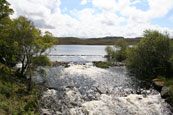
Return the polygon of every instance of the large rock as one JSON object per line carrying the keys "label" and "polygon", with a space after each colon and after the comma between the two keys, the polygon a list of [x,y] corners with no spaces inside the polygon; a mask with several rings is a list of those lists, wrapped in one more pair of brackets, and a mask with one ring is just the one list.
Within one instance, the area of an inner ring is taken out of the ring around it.
{"label": "large rock", "polygon": [[161,92],[162,88],[162,86],[163,88],[165,83],[164,82],[159,80],[160,79],[155,79],[153,80],[152,80],[154,88],[158,91]]}
{"label": "large rock", "polygon": [[169,88],[167,87],[162,87],[161,94],[162,97],[165,98],[169,97],[168,91],[169,93]]}

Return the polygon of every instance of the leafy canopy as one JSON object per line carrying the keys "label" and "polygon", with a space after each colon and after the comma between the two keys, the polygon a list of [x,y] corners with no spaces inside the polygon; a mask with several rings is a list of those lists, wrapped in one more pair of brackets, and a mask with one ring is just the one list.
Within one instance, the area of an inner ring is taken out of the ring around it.
{"label": "leafy canopy", "polygon": [[140,78],[150,79],[161,75],[168,75],[170,72],[170,65],[169,60],[171,55],[170,48],[170,39],[168,35],[169,34],[163,34],[158,32],[158,31],[147,30],[144,32],[144,36],[140,42],[134,47],[129,49],[127,55],[128,56],[127,61],[127,66],[131,72],[138,76]]}
{"label": "leafy canopy", "polygon": [[126,50],[128,45],[126,41],[123,39],[118,40],[116,43],[115,41],[115,46],[121,49],[115,52],[115,57],[116,61],[122,62],[122,61],[126,60]]}
{"label": "leafy canopy", "polygon": [[10,4],[5,0],[0,0],[0,21],[4,18],[8,16],[13,13],[13,11],[10,7],[9,9]]}

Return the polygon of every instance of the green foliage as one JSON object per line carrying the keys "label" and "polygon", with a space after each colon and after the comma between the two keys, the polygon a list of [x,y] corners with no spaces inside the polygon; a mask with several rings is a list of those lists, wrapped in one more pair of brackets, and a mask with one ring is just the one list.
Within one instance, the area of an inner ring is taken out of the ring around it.
{"label": "green foliage", "polygon": [[[9,35],[10,33],[10,29],[13,22],[12,20],[7,17],[8,18],[4,18],[1,22],[3,23],[3,26],[0,26],[0,63],[4,64],[10,67],[12,67],[16,65],[17,61],[19,61],[20,57],[20,55],[18,55],[18,51],[17,46],[18,48],[18,43],[14,40],[16,39],[11,39]],[[17,50],[14,50],[15,49]]]}
{"label": "green foliage", "polygon": [[117,51],[116,50],[115,57],[116,61],[121,62],[125,60],[126,60],[126,50],[128,45],[126,41],[123,39],[118,40],[116,43],[115,41],[115,46],[121,49]]}
{"label": "green foliage", "polygon": [[105,68],[109,68],[109,64],[106,62],[93,62],[93,63],[96,67]]}
{"label": "green foliage", "polygon": [[173,86],[169,87],[169,93],[168,91],[169,96],[168,101],[173,107]]}
{"label": "green foliage", "polygon": [[115,52],[115,57],[116,61],[121,62],[125,60],[126,60],[126,50],[120,50]]}
{"label": "green foliage", "polygon": [[119,50],[115,51],[112,47],[108,46],[105,48],[105,50],[107,53],[107,55],[105,56],[108,60],[109,61],[116,61],[121,62],[125,60],[126,58],[126,50],[128,45],[126,41],[124,39],[120,39],[116,42],[115,43],[115,47],[119,48]]}
{"label": "green foliage", "polygon": [[127,50],[127,57],[128,55],[127,62],[127,66],[131,72],[137,76],[139,78],[147,79],[151,79],[158,76],[168,76],[169,73],[170,75],[170,66],[169,59],[171,54],[170,53],[170,48],[169,37],[166,33],[165,35],[158,32],[159,31],[154,31],[148,30],[144,32],[144,38],[134,47]]}
{"label": "green foliage", "polygon": [[105,48],[105,50],[107,53],[107,55],[105,56],[108,60],[109,61],[113,61],[115,58],[115,51],[112,47],[108,46]]}
{"label": "green foliage", "polygon": [[14,67],[17,63],[21,63],[22,65],[23,66],[16,71],[16,75],[20,77],[26,77],[28,74],[29,78],[28,83],[28,87],[32,87],[31,82],[31,78],[34,70],[35,71],[36,71],[38,66],[51,66],[51,63],[47,56],[47,49],[51,48],[54,44],[55,40],[50,32],[46,32],[43,36],[40,30],[35,27],[31,21],[26,18],[22,16],[19,17],[19,18],[12,20],[8,17],[2,19],[1,21],[3,26],[0,26],[0,63],[10,68]]}
{"label": "green foliage", "polygon": [[173,55],[169,60],[169,61],[171,65],[171,71],[172,73],[171,74],[173,75]]}
{"label": "green foliage", "polygon": [[106,62],[98,61],[94,61],[93,64],[97,67],[104,68],[108,68],[114,66],[124,66],[126,65],[122,63],[112,62]]}
{"label": "green foliage", "polygon": [[[2,37],[0,37],[0,42],[1,40],[0,47],[0,62],[10,67],[12,67],[16,65],[18,63],[22,63],[22,68],[17,71],[19,76],[25,76],[28,71],[35,70],[39,65],[37,64],[41,64],[41,66],[46,65],[50,65],[50,62],[47,57],[46,59],[46,55],[45,51],[49,48],[52,47],[55,41],[55,39],[53,38],[51,33],[47,32],[46,31],[44,36],[41,35],[41,31],[34,26],[33,23],[26,18],[22,16],[18,17],[20,18],[14,19],[12,22],[9,18],[8,21],[6,18],[5,22],[5,26],[2,29],[1,33]],[[3,34],[3,33],[7,33],[8,34]],[[40,59],[39,61],[37,60]],[[36,64],[33,63],[35,62]],[[34,62],[33,60],[34,58]]]}
{"label": "green foliage", "polygon": [[52,63],[48,57],[44,55],[42,55],[38,57],[33,57],[33,63],[36,67],[41,66],[52,66]]}
{"label": "green foliage", "polygon": [[41,93],[41,88],[39,88],[35,86],[34,87],[32,92],[28,93],[26,87],[24,83],[20,82],[20,80],[19,79],[15,79],[15,77],[9,74],[2,74],[1,72],[0,77],[0,114],[5,115],[5,114],[10,115],[35,115],[39,114],[38,105],[38,101],[37,101]]}
{"label": "green foliage", "polygon": [[0,63],[11,66],[13,66],[16,64],[12,62],[14,61],[12,60],[15,60],[14,54],[13,56],[11,52],[14,50],[12,50],[15,44],[11,44],[13,43],[10,41],[9,42],[8,35],[9,31],[8,31],[10,26],[12,22],[10,18],[9,19],[9,14],[12,14],[13,12],[13,10],[9,8],[9,4],[10,5],[6,0],[1,0],[0,3]]}
{"label": "green foliage", "polygon": [[0,3],[0,22],[1,20],[2,19],[8,16],[13,13],[13,11],[10,7],[9,9],[10,4],[5,0],[1,0]]}
{"label": "green foliage", "polygon": [[126,39],[119,39],[119,40],[115,42],[115,46],[120,48],[120,50],[126,50],[126,49],[128,45],[126,41],[124,40]]}

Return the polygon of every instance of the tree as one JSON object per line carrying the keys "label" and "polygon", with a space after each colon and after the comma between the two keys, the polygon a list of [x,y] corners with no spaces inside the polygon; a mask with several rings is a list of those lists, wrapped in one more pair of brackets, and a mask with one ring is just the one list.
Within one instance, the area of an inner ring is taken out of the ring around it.
{"label": "tree", "polygon": [[158,76],[163,75],[165,76],[169,74],[170,72],[170,65],[169,60],[171,55],[170,48],[170,39],[168,35],[169,34],[164,34],[160,33],[157,31],[146,30],[144,33],[144,37],[142,39],[137,45],[132,48],[131,47],[128,51],[127,57],[128,55],[127,62],[127,66],[131,72],[137,76],[138,77],[144,79],[151,79]]}
{"label": "tree", "polygon": [[123,39],[118,40],[116,43],[115,41],[115,46],[121,49],[117,51],[115,53],[115,60],[120,62],[125,60],[126,58],[126,50],[128,45],[126,41]]}
{"label": "tree", "polygon": [[13,11],[10,7],[9,9],[10,4],[5,0],[0,0],[0,21],[4,18],[9,16],[9,15],[13,13]]}
{"label": "tree", "polygon": [[7,17],[3,19],[0,21],[4,24],[0,26],[0,63],[1,63],[9,67],[11,67],[15,66],[15,65],[17,62],[17,60],[16,60],[18,57],[16,53],[17,50],[13,50],[16,48],[17,42],[16,44],[15,39],[10,39],[9,35],[10,33],[10,31],[9,31],[13,22],[10,18]]}
{"label": "tree", "polygon": [[113,47],[107,46],[105,49],[105,50],[107,53],[107,55],[105,56],[108,60],[109,61],[119,61],[120,62],[125,60],[126,58],[126,52],[127,46],[128,46],[126,41],[124,39],[120,39],[116,42],[115,43],[115,47],[119,48],[119,50],[117,50],[117,51],[112,48]]}
{"label": "tree", "polygon": [[46,50],[50,48],[54,45],[55,40],[50,32],[45,32],[45,35],[42,35],[41,31],[34,26],[33,23],[26,18],[22,16],[18,18],[13,20],[14,21],[9,20],[9,23],[7,23],[2,32],[3,36],[3,37],[0,38],[1,43],[0,44],[0,56],[1,62],[9,67],[14,67],[17,63],[21,63],[22,65],[23,66],[16,71],[16,75],[20,77],[26,78],[26,76],[29,76],[29,82],[28,80],[29,86],[29,90],[31,86],[31,78],[34,70],[35,71],[36,70],[38,66],[49,66],[52,64],[47,56],[47,54]]}
{"label": "tree", "polygon": [[115,51],[112,47],[108,46],[105,48],[105,50],[107,53],[107,55],[105,56],[108,60],[109,61],[114,61],[115,53]]}
{"label": "tree", "polygon": [[47,55],[45,52],[47,49],[53,46],[55,40],[54,39],[52,36],[52,34],[46,31],[44,36],[41,35],[41,31],[40,30],[35,28],[35,27],[32,23],[32,22],[28,20],[24,17],[19,17],[19,18],[14,20],[14,24],[12,32],[13,32],[12,34],[18,43],[19,47],[18,52],[19,50],[19,55],[21,55],[21,60],[20,60],[22,64],[22,69],[21,67],[20,73],[23,77],[25,73],[25,72],[27,69],[35,66],[33,62],[33,59],[39,58]]}
{"label": "tree", "polygon": [[124,40],[126,39],[119,39],[119,40],[115,42],[115,46],[120,48],[120,50],[125,50],[126,49],[128,45],[126,41]]}
{"label": "tree", "polygon": [[13,58],[14,54],[9,52],[13,52],[13,46],[16,44],[8,44],[11,43],[13,42],[9,41],[8,36],[8,32],[9,34],[8,29],[9,29],[12,22],[10,18],[9,19],[9,15],[13,13],[13,10],[10,8],[9,7],[10,4],[5,0],[1,0],[0,3],[0,63],[8,66],[12,66],[16,64],[13,63],[14,59],[13,61],[14,57]]}

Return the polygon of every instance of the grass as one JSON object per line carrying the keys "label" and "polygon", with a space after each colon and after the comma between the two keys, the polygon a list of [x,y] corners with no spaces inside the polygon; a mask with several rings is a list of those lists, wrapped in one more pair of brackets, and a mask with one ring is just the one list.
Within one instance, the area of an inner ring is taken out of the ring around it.
{"label": "grass", "polygon": [[93,62],[93,63],[96,67],[103,68],[109,68],[109,66],[107,62]]}
{"label": "grass", "polygon": [[103,68],[108,68],[114,66],[124,66],[126,64],[114,62],[106,62],[98,61],[94,61],[93,63],[96,67]]}
{"label": "grass", "polygon": [[24,80],[18,80],[14,77],[7,74],[0,74],[0,115],[39,115],[38,102],[40,94],[40,88],[36,86],[34,86],[33,90],[30,92],[28,92],[26,86],[23,81]]}

